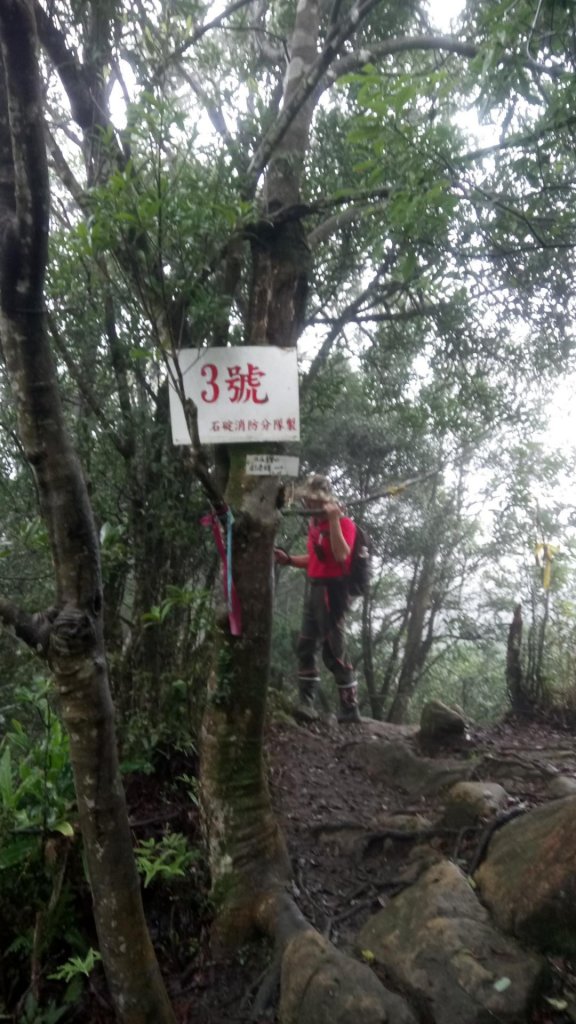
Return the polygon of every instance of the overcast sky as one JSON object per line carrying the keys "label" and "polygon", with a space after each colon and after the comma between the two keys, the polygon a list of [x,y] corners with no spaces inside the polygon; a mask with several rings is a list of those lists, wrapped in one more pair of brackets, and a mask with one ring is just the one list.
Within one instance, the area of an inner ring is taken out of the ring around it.
{"label": "overcast sky", "polygon": [[451,28],[451,22],[458,14],[464,5],[464,0],[429,0],[429,6],[431,18],[436,28],[443,32],[449,32]]}

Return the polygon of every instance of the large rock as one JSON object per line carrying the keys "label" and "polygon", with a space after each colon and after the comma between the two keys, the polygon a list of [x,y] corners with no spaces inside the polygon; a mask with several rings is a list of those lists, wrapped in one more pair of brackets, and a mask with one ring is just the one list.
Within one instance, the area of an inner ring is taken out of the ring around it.
{"label": "large rock", "polygon": [[544,805],[512,821],[496,832],[489,846],[487,855],[475,877],[481,895],[500,927],[546,952],[571,955],[576,954],[576,796],[569,796]]}
{"label": "large rock", "polygon": [[522,950],[515,941],[496,931],[464,875],[452,862],[444,861],[429,869],[414,885],[391,901],[387,907],[369,920],[358,937],[358,948],[382,965],[393,981],[416,1002],[436,1024],[487,1024],[496,1020],[503,1022],[518,1022],[527,1020],[527,1010],[543,979],[546,968],[543,958]]}
{"label": "large rock", "polygon": [[576,779],[570,776],[558,775],[550,780],[548,787],[548,793],[551,798],[555,799],[576,794]]}
{"label": "large rock", "polygon": [[423,758],[416,756],[406,743],[402,741],[390,742],[374,739],[351,743],[344,748],[343,753],[348,762],[365,770],[374,780],[403,789],[413,796],[429,795],[438,793],[450,787],[460,780],[468,779],[475,769],[475,762],[468,760]]}
{"label": "large rock", "polygon": [[498,812],[507,806],[508,798],[507,794],[503,787],[496,783],[482,782],[460,782],[453,786],[448,793],[442,822],[449,828],[463,828],[494,817]]}
{"label": "large rock", "polygon": [[466,724],[461,713],[438,700],[427,701],[422,708],[420,722],[420,738],[426,745],[449,742],[455,739],[461,739],[465,736]]}
{"label": "large rock", "polygon": [[417,1024],[417,1018],[404,1000],[384,987],[369,967],[339,952],[327,939],[311,929],[296,934],[287,945],[282,962],[281,995],[279,1017],[281,1024],[391,1024]]}

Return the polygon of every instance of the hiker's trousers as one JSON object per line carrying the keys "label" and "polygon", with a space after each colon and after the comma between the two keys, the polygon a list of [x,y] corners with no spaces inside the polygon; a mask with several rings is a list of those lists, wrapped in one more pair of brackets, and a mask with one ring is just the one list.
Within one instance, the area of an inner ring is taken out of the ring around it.
{"label": "hiker's trousers", "polygon": [[326,581],[310,580],[304,607],[302,626],[297,648],[299,677],[303,678],[318,677],[316,657],[320,646],[325,667],[333,674],[339,688],[353,686],[353,670],[346,651],[345,626],[345,618],[348,607],[348,598],[344,583],[340,579]]}

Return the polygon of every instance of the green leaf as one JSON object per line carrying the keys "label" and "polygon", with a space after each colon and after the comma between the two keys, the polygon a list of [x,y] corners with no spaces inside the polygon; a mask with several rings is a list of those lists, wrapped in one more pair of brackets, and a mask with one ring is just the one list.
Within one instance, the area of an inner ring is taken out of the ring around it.
{"label": "green leaf", "polygon": [[0,799],[4,807],[9,808],[14,808],[15,804],[15,792],[12,777],[12,768],[10,748],[7,746],[0,760]]}
{"label": "green leaf", "polygon": [[568,1002],[564,999],[548,997],[544,997],[545,1001],[551,1006],[555,1009],[559,1011],[565,1011],[568,1007]]}
{"label": "green leaf", "polygon": [[71,823],[67,821],[63,821],[52,826],[52,830],[56,831],[65,836],[70,837],[74,837],[74,829]]}
{"label": "green leaf", "polygon": [[70,957],[68,961],[60,966],[57,970],[48,976],[50,979],[59,980],[63,980],[69,982],[75,977],[79,975],[89,976],[96,963],[102,959],[100,953],[91,947],[84,958],[77,956]]}
{"label": "green leaf", "polygon": [[506,977],[502,977],[493,984],[494,991],[495,990],[498,992],[503,992],[507,990],[512,984],[510,978]]}

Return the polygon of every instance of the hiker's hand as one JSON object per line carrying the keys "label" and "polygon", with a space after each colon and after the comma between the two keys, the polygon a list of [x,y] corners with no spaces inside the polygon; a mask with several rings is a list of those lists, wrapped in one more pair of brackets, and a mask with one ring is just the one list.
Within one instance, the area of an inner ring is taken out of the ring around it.
{"label": "hiker's hand", "polygon": [[342,516],[343,512],[341,507],[337,501],[327,501],[324,506],[324,511],[328,520],[330,521],[337,520]]}
{"label": "hiker's hand", "polygon": [[280,548],[274,548],[274,555],[276,563],[283,566],[289,565],[291,562],[291,557],[284,549]]}

